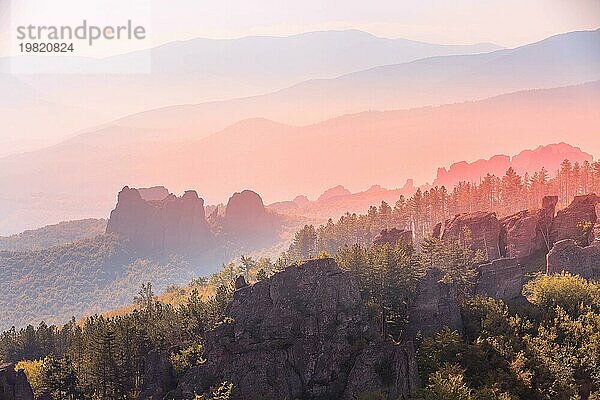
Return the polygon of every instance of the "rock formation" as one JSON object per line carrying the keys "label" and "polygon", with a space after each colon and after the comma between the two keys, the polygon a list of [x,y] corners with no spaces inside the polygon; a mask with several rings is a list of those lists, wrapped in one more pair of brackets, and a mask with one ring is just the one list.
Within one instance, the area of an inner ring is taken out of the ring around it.
{"label": "rock formation", "polygon": [[147,188],[137,188],[138,191],[143,199],[147,201],[159,201],[165,199],[169,194],[168,189],[163,186],[155,186]]}
{"label": "rock formation", "polygon": [[471,250],[481,252],[485,260],[491,261],[504,256],[506,249],[506,240],[503,228],[497,218],[495,213],[485,212],[476,212],[474,213],[466,213],[457,215],[451,220],[446,221],[443,232],[441,235],[443,241],[454,239],[458,240],[462,243],[470,243]]}
{"label": "rock formation", "polygon": [[31,387],[23,370],[15,371],[15,364],[10,363],[0,365],[0,400],[33,400],[34,396]]}
{"label": "rock formation", "polygon": [[533,150],[526,150],[512,157],[504,155],[496,155],[487,160],[483,159],[470,163],[463,161],[451,165],[449,169],[438,167],[437,176],[432,186],[454,187],[460,182],[469,182],[478,183],[485,174],[489,174],[502,177],[511,166],[519,175],[523,175],[527,172],[531,175],[543,167],[549,171],[559,170],[562,162],[567,159],[573,163],[577,162],[581,164],[586,161],[592,162],[593,156],[577,148],[565,143],[559,143],[539,147]]}
{"label": "rock formation", "polygon": [[245,191],[234,193],[230,198],[226,208],[225,215],[226,223],[231,226],[234,226],[238,229],[246,229],[251,228],[258,223],[262,223],[268,216],[261,197],[256,193],[250,190],[243,190]]}
{"label": "rock formation", "polygon": [[194,252],[206,249],[212,240],[212,234],[206,221],[203,199],[199,198],[195,191],[186,191],[180,198],[171,194],[159,201],[147,201],[143,199],[137,189],[125,187],[119,192],[117,206],[111,213],[106,232],[118,234],[128,239],[134,248],[142,251],[155,252],[181,250]]}
{"label": "rock formation", "polygon": [[343,186],[342,185],[338,185],[327,190],[323,193],[321,194],[317,200],[317,201],[322,202],[326,202],[336,197],[342,196],[346,196],[351,195],[351,192]]}
{"label": "rock formation", "polygon": [[233,399],[353,399],[380,391],[386,399],[405,399],[417,388],[418,380],[414,355],[411,341],[400,345],[381,338],[371,326],[366,310],[363,305],[357,284],[351,275],[342,271],[331,258],[309,261],[299,266],[293,266],[251,286],[240,285],[226,313],[227,317],[215,330],[207,333],[205,343],[204,364],[192,368],[180,381],[176,394],[188,399],[225,380],[234,384]]}
{"label": "rock formation", "polygon": [[424,338],[430,336],[446,327],[462,332],[462,321],[456,291],[452,285],[442,282],[443,272],[437,268],[432,268],[427,271],[426,275],[417,288],[417,295],[409,309],[409,322],[406,332],[405,337],[412,338],[420,333]]}
{"label": "rock formation", "polygon": [[475,295],[489,296],[497,299],[501,299],[507,302],[517,300],[522,297],[521,293],[523,285],[525,282],[525,269],[516,258],[501,258],[486,264],[482,264],[477,267],[478,275],[474,291]]}
{"label": "rock formation", "polygon": [[556,243],[547,256],[547,274],[559,273],[565,271],[581,276],[587,279],[600,279],[600,241],[596,240],[588,246],[584,247],[579,246],[574,239],[566,239]]}
{"label": "rock formation", "polygon": [[412,244],[412,231],[406,230],[398,230],[396,227],[391,229],[384,229],[374,238],[373,243],[375,245],[380,245],[387,244],[394,245],[399,242],[407,244]]}
{"label": "rock formation", "polygon": [[144,371],[140,393],[139,400],[158,400],[163,398],[168,390],[173,386],[174,382],[172,367],[169,358],[169,352],[163,351],[151,350],[146,357],[144,364]]}
{"label": "rock formation", "polygon": [[250,190],[245,190],[239,193],[236,193],[230,198],[226,207],[223,228],[229,235],[244,243],[256,245],[269,242],[276,239],[280,222],[276,215],[267,211],[260,196],[256,193]]}
{"label": "rock formation", "polygon": [[558,201],[558,196],[545,196],[542,201],[542,208],[535,210],[525,210],[504,218],[500,221],[506,233],[506,257],[514,257],[520,262],[524,262],[536,256],[546,254],[552,245],[550,237],[550,232],[555,212],[555,208]]}
{"label": "rock formation", "polygon": [[558,212],[553,222],[550,236],[553,243],[566,239],[572,239],[577,241],[581,245],[586,246],[591,243],[593,236],[594,226],[598,220],[598,216],[596,212],[596,206],[600,202],[600,198],[594,194],[588,194],[590,195],[576,196],[569,206]]}

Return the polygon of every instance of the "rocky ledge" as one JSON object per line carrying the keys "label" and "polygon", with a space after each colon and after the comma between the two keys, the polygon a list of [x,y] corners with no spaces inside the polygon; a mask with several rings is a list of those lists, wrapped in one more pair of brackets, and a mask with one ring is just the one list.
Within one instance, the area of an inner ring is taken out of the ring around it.
{"label": "rocky ledge", "polygon": [[184,398],[193,398],[193,393],[200,393],[223,381],[228,381],[234,384],[233,398],[239,399],[353,399],[377,394],[386,399],[406,399],[413,393],[419,383],[412,342],[398,344],[383,338],[371,326],[360,296],[358,285],[350,274],[342,271],[332,259],[320,259],[293,266],[251,286],[239,281],[232,302],[228,308],[224,322],[213,331],[207,333],[205,344],[205,363],[192,369],[180,380],[177,393]]}

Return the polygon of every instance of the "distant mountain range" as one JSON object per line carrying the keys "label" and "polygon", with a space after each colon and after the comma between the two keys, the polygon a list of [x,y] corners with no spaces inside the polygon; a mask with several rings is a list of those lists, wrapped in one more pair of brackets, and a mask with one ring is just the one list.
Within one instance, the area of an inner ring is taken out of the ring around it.
{"label": "distant mountain range", "polygon": [[[75,57],[44,57],[44,63],[39,63],[38,58],[25,56],[0,59],[0,93],[11,93],[0,100],[0,120],[9,122],[13,129],[13,140],[0,144],[0,156],[30,148],[25,141],[21,142],[23,136],[35,136],[29,141],[41,146],[51,144],[78,131],[124,115],[164,106],[250,96],[271,92],[309,79],[333,77],[377,66],[407,62],[426,57],[445,55],[482,53],[496,50],[501,47],[491,44],[459,45],[442,45],[399,39],[379,38],[365,32],[351,30],[314,32],[286,37],[250,37],[228,40],[199,39],[169,43],[155,48],[102,59]],[[28,73],[11,76],[11,71]],[[128,74],[132,70],[142,73]],[[213,132],[223,128],[215,127]]]}
{"label": "distant mountain range", "polygon": [[89,131],[97,140],[122,141],[145,139],[152,140],[163,137],[201,138],[241,120],[258,117],[293,125],[306,125],[346,114],[370,110],[395,110],[476,100],[520,90],[556,87],[579,84],[600,79],[600,30],[569,33],[555,36],[533,44],[509,50],[500,50],[484,54],[431,57],[407,63],[378,67],[329,79],[313,79],[282,90],[264,95],[191,105],[172,106],[129,116]]}
{"label": "distant mountain range", "polygon": [[[28,103],[0,108],[0,118],[11,122],[15,138],[43,132],[38,138],[44,145],[77,131],[86,131],[108,141],[175,138],[200,138],[221,130],[238,121],[249,118],[265,118],[292,125],[305,125],[346,114],[369,110],[393,110],[474,100],[519,90],[573,85],[600,79],[600,30],[567,33],[514,49],[498,49],[492,45],[460,46],[441,46],[402,40],[381,39],[359,31],[321,32],[284,38],[250,38],[233,41],[193,41],[171,44],[144,52],[139,52],[99,61],[106,64],[127,65],[150,59],[153,73],[145,75],[113,75],[39,74],[18,76],[26,84]],[[55,67],[67,69],[94,69],[89,60],[74,60],[75,65]],[[0,60],[0,70],[7,70],[8,60]],[[118,119],[113,118],[136,112],[141,112]],[[45,105],[33,107],[31,102]]]}
{"label": "distant mountain range", "polygon": [[221,203],[227,194],[245,188],[253,189],[269,202],[286,199],[299,192],[315,199],[325,188],[341,184],[355,192],[376,184],[393,188],[404,184],[408,178],[419,184],[433,181],[436,169],[459,160],[474,160],[499,154],[515,154],[525,148],[536,148],[541,143],[574,143],[595,155],[600,153],[597,135],[600,130],[600,81],[584,85],[562,88],[521,92],[474,102],[399,111],[357,113],[303,127],[293,127],[262,119],[245,120],[205,139],[186,141],[151,141],[139,140],[117,145],[119,137],[100,141],[93,135],[85,135],[44,150],[0,159],[0,183],[4,191],[0,201],[0,233],[9,234],[63,220],[91,217],[105,217],[114,202],[114,193],[127,184],[144,187],[163,183],[177,193],[193,187],[210,203]]}

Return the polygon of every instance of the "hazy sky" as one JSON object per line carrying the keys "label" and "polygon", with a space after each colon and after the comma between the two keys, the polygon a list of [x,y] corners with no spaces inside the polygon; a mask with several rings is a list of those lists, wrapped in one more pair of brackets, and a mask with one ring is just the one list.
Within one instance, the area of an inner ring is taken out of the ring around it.
{"label": "hazy sky", "polygon": [[[86,15],[91,19],[109,17],[113,12],[121,18],[128,17],[128,12],[123,11],[124,7],[144,9],[151,17],[150,40],[145,47],[175,40],[182,40],[196,37],[229,38],[250,35],[286,35],[315,30],[357,28],[383,37],[404,38],[441,43],[460,43],[493,42],[510,48],[555,34],[573,30],[594,29],[600,27],[600,0],[432,0],[407,1],[397,0],[304,0],[300,1],[262,0],[223,0],[217,1],[195,0],[111,0],[99,1],[106,6],[99,10],[98,0],[92,2],[77,0],[78,7],[94,4]],[[8,38],[13,35],[9,8],[31,0],[0,0],[0,54],[6,54]],[[73,7],[74,0],[34,0],[35,7],[43,15],[68,16]]]}

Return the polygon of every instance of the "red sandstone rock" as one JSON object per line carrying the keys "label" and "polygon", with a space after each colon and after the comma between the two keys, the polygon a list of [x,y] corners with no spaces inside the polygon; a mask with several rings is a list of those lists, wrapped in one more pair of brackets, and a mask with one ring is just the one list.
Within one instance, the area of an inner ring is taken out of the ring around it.
{"label": "red sandstone rock", "polygon": [[506,243],[507,257],[515,257],[518,261],[522,262],[538,254],[545,254],[551,246],[550,235],[550,231],[555,212],[555,207],[558,200],[558,196],[547,196],[543,198],[541,209],[533,210],[526,210],[504,218],[500,221],[506,231]]}
{"label": "red sandstone rock", "polygon": [[446,221],[442,236],[442,240],[447,241],[451,239],[455,239],[466,245],[470,243],[470,246],[473,251],[480,251],[485,260],[491,261],[504,256],[505,252],[505,245],[503,235],[503,228],[497,218],[495,213],[485,212],[480,212],[461,214],[457,215],[451,220]]}
{"label": "red sandstone rock", "polygon": [[145,201],[136,189],[125,186],[119,194],[117,205],[111,213],[107,226],[107,233],[115,233],[129,240],[134,248],[145,251],[168,251],[175,250],[200,251],[206,248],[212,239],[212,234],[206,221],[204,210],[204,202],[195,191],[186,191],[183,196],[177,197],[171,194],[162,200],[158,201]]}
{"label": "red sandstone rock", "polygon": [[[596,209],[597,204],[600,203],[600,198],[594,194],[588,194],[590,195],[576,196],[569,206],[558,212],[553,222],[550,234],[552,242],[555,243],[565,239],[574,239],[579,245],[588,246],[593,238],[593,228],[598,220]],[[584,225],[591,225],[586,231]]]}

